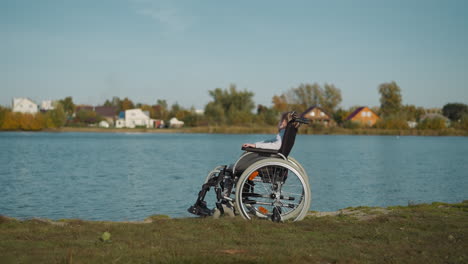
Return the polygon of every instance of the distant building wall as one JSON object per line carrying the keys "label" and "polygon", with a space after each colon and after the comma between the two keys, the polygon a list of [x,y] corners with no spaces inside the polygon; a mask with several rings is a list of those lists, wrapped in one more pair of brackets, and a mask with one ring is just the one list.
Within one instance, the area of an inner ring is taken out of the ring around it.
{"label": "distant building wall", "polygon": [[311,124],[321,124],[328,127],[329,126],[334,124],[333,120],[330,114],[329,114],[324,110],[320,107],[316,106],[313,106],[309,108],[300,116],[310,120]]}
{"label": "distant building wall", "polygon": [[13,99],[12,110],[14,112],[29,113],[34,114],[38,112],[38,105],[30,99],[26,98],[15,98]]}
{"label": "distant building wall", "polygon": [[143,126],[147,128],[153,128],[154,126],[154,120],[150,118],[147,114],[140,109],[130,109],[125,111],[124,118],[119,118],[116,122],[116,127],[121,128],[125,127],[128,128],[134,128],[138,126]]}
{"label": "distant building wall", "polygon": [[52,109],[54,109],[53,102],[52,100],[44,100],[46,101],[42,101],[41,104],[40,109],[44,111],[54,110]]}
{"label": "distant building wall", "polygon": [[350,120],[354,122],[358,122],[366,126],[373,126],[380,118],[377,114],[367,107],[360,107],[347,117],[346,120]]}

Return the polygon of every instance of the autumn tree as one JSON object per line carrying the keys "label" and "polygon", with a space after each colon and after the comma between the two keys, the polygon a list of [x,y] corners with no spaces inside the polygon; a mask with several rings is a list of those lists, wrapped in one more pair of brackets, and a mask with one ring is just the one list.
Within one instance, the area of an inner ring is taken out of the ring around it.
{"label": "autumn tree", "polygon": [[281,112],[286,112],[291,110],[285,95],[284,94],[279,96],[275,95],[272,99],[273,107],[276,111],[283,113]]}
{"label": "autumn tree", "polygon": [[141,108],[142,111],[144,111],[148,112],[150,117],[153,118],[154,118],[155,114],[155,109],[151,106],[147,104],[139,104],[141,103],[137,104],[137,108]]}
{"label": "autumn tree", "polygon": [[0,106],[0,129],[4,121],[7,114],[7,112],[11,111],[7,108]]}
{"label": "autumn tree", "polygon": [[155,105],[152,106],[154,110],[154,118],[156,119],[167,120],[169,112],[168,111],[168,105],[166,100],[158,99]]}
{"label": "autumn tree", "polygon": [[133,101],[132,101],[127,97],[125,97],[121,102],[121,108],[120,106],[121,111],[123,111],[135,108]]}
{"label": "autumn tree", "polygon": [[44,118],[42,113],[33,114],[25,113],[13,112],[6,110],[3,117],[3,121],[0,124],[0,130],[15,130],[32,131],[36,131],[44,129]]}
{"label": "autumn tree", "polygon": [[380,99],[380,104],[381,115],[387,117],[393,115],[399,114],[402,106],[402,98],[401,91],[400,87],[396,84],[397,83],[393,81],[389,83],[384,83],[379,86],[378,90],[381,96]]}

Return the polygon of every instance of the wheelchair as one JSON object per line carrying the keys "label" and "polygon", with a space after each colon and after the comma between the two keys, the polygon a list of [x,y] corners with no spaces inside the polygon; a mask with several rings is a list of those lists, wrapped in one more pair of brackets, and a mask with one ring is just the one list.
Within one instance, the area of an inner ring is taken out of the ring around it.
{"label": "wheelchair", "polygon": [[[232,216],[239,215],[248,220],[254,218],[267,219],[277,222],[289,220],[294,221],[300,221],[305,217],[309,209],[311,200],[311,193],[308,176],[304,168],[299,162],[289,155],[294,144],[298,128],[302,124],[308,124],[308,119],[298,117],[294,114],[287,124],[280,149],[278,150],[251,148],[241,148],[244,152],[234,164],[218,166],[208,173],[202,188],[194,205],[188,208],[188,212],[202,217],[211,216],[218,217],[224,214]],[[211,188],[215,190],[216,200],[214,209],[209,209],[204,197]]]}

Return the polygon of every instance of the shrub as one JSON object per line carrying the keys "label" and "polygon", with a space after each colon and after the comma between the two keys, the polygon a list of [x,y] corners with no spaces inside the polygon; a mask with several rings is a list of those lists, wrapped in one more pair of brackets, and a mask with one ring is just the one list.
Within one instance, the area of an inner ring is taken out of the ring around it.
{"label": "shrub", "polygon": [[344,128],[353,129],[358,129],[362,127],[362,124],[360,122],[356,122],[351,120],[345,120],[347,121],[343,122],[343,126]]}
{"label": "shrub", "polygon": [[436,117],[434,118],[427,118],[419,122],[419,123],[417,126],[418,129],[442,129],[446,128],[445,120],[441,118]]}
{"label": "shrub", "polygon": [[376,124],[376,128],[385,129],[408,129],[409,127],[406,120],[405,119],[398,116],[392,116],[394,117],[389,117],[384,119],[380,119]]}
{"label": "shrub", "polygon": [[457,122],[453,122],[452,125],[455,128],[466,130],[468,131],[468,114],[463,114],[465,115],[462,115],[460,120]]}

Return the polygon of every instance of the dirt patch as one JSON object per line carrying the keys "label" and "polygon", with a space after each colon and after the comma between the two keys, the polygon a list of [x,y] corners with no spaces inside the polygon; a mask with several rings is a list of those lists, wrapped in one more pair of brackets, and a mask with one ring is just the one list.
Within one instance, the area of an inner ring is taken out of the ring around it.
{"label": "dirt patch", "polygon": [[350,216],[356,218],[361,221],[366,221],[374,219],[378,217],[379,216],[388,214],[392,211],[389,209],[376,207],[374,208],[369,208],[365,207],[367,208],[350,208],[342,209],[337,211],[329,212],[310,212],[306,215],[309,216],[319,217],[332,216]]}
{"label": "dirt patch", "polygon": [[224,250],[220,250],[219,252],[231,255],[242,254],[246,253],[248,251],[244,250],[230,249],[226,249]]}

